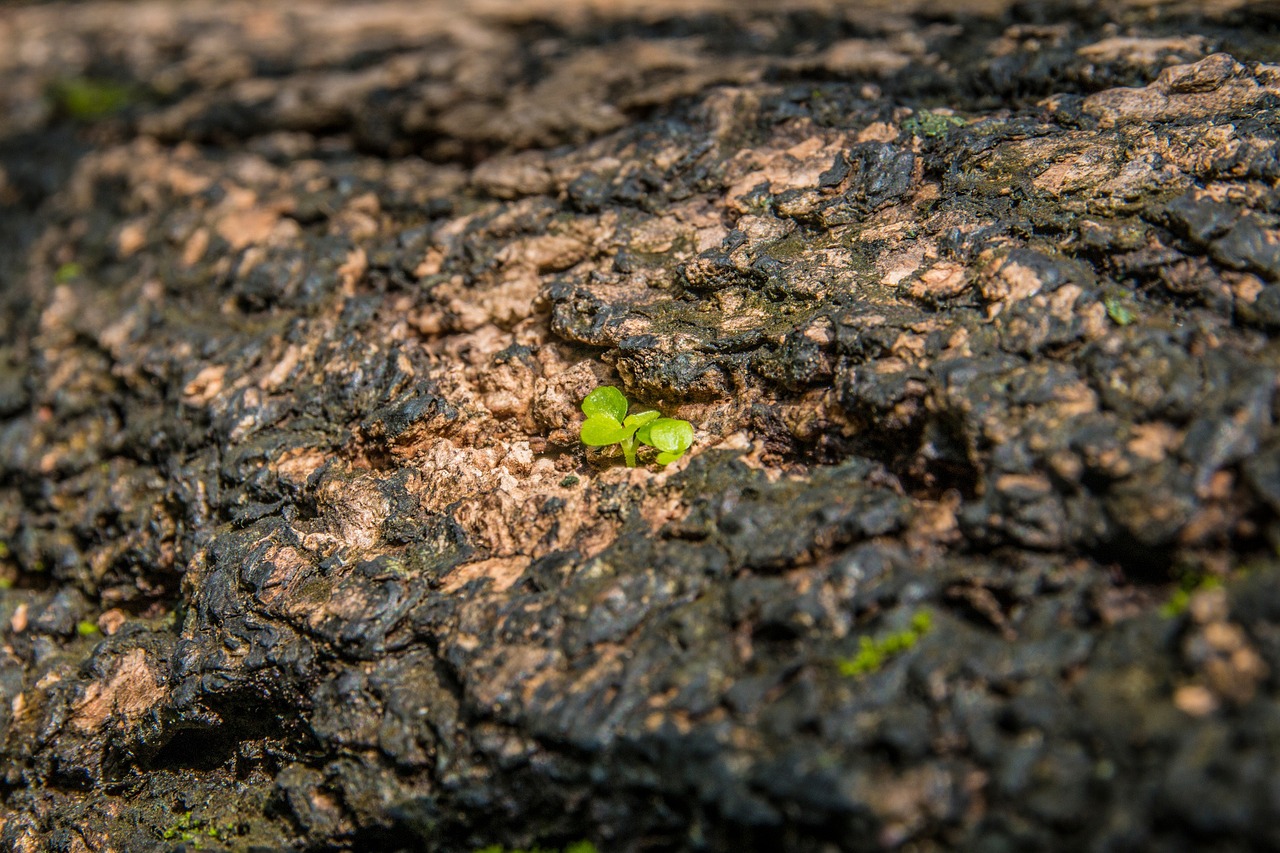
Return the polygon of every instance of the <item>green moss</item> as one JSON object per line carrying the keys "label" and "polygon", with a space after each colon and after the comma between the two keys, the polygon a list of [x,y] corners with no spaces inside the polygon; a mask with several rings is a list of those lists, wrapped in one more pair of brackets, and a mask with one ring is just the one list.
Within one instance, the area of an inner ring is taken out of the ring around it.
{"label": "green moss", "polygon": [[82,268],[78,263],[72,262],[61,264],[54,274],[55,283],[60,284],[64,284],[74,280],[82,276],[83,272]]}
{"label": "green moss", "polygon": [[193,841],[195,837],[193,829],[196,824],[192,817],[190,811],[179,815],[173,824],[162,829],[162,837],[167,840]]}
{"label": "green moss", "polygon": [[1194,573],[1186,573],[1181,579],[1178,587],[1164,604],[1160,608],[1160,614],[1166,618],[1175,618],[1185,613],[1194,594],[1201,591],[1216,588],[1222,586],[1222,579],[1217,576]]}
{"label": "green moss", "polygon": [[325,578],[313,577],[301,584],[298,590],[298,597],[303,600],[318,603],[327,602],[332,594],[332,583]]}
{"label": "green moss", "polygon": [[567,475],[559,483],[560,487],[565,488],[569,488],[577,485],[580,481],[576,475]]}
{"label": "green moss", "polygon": [[917,113],[903,122],[902,129],[911,135],[932,138],[936,138],[946,135],[952,128],[965,125],[965,120],[957,116],[937,113],[926,110]]}
{"label": "green moss", "polygon": [[6,542],[0,540],[0,559],[8,559],[11,553],[10,549]]}
{"label": "green moss", "polygon": [[1137,319],[1137,315],[1126,298],[1114,295],[1106,295],[1103,302],[1109,317],[1116,325],[1126,326],[1132,323]]}
{"label": "green moss", "polygon": [[913,648],[932,628],[932,614],[927,610],[920,610],[914,614],[907,629],[873,638],[866,636],[860,638],[858,652],[854,656],[837,660],[837,665],[841,674],[847,677],[860,677],[877,671],[891,658]]}
{"label": "green moss", "polygon": [[782,262],[792,261],[821,246],[812,239],[809,235],[798,232],[793,233],[774,242],[765,248],[765,254],[769,257]]}
{"label": "green moss", "polygon": [[83,637],[93,636],[99,634],[99,629],[95,622],[86,619],[78,622],[76,628],[78,634]]}
{"label": "green moss", "polygon": [[116,82],[89,78],[72,78],[56,82],[51,88],[51,98],[63,113],[77,120],[90,121],[116,113],[138,101],[140,95],[134,87]]}
{"label": "green moss", "polygon": [[229,826],[220,827],[213,822],[196,817],[190,812],[185,812],[178,815],[174,822],[161,830],[162,837],[166,840],[179,841],[184,842],[198,849],[205,838],[220,841],[226,836],[236,834],[233,827]]}

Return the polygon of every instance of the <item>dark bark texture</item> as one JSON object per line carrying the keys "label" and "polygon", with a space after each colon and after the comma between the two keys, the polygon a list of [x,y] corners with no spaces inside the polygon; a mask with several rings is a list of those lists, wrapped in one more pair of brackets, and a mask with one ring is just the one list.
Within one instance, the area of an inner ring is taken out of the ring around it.
{"label": "dark bark texture", "polygon": [[[1280,847],[1280,12],[1276,2],[791,1],[121,2],[0,8],[0,850],[31,851],[559,849],[589,841],[601,851],[1249,850]],[[695,447],[667,469],[580,445],[581,397],[601,383],[695,425]]]}

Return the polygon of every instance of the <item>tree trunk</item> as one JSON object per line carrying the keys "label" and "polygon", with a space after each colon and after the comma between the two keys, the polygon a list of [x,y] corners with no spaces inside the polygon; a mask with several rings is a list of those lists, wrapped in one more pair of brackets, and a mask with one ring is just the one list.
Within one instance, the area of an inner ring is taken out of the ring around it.
{"label": "tree trunk", "polygon": [[[597,849],[601,850],[1254,849],[1280,846],[1280,396],[1280,7],[1273,2],[779,2],[193,3],[96,1],[12,6],[0,18],[0,682],[0,848],[17,851]],[[600,384],[694,426],[694,446],[671,465],[581,445],[582,398]]]}

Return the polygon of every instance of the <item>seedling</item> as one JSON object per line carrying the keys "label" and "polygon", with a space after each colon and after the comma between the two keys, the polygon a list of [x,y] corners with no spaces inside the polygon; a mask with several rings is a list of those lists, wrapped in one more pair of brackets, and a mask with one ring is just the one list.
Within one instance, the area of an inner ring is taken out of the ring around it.
{"label": "seedling", "polygon": [[692,444],[694,436],[692,426],[688,421],[664,417],[654,409],[641,409],[628,414],[630,405],[624,394],[614,386],[600,386],[585,397],[582,403],[582,411],[588,416],[580,431],[581,441],[588,446],[605,447],[617,444],[621,445],[628,468],[636,466],[638,448],[642,445],[651,447],[658,451],[655,457],[657,463],[665,465],[680,458]]}

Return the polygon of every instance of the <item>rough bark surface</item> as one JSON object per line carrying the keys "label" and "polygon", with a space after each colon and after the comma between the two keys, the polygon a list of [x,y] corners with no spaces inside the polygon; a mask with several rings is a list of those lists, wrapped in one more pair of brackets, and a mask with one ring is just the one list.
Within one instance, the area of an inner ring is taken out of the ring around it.
{"label": "rough bark surface", "polygon": [[[1280,8],[1274,3],[741,2],[163,3],[6,6],[0,19],[0,848],[17,851],[477,849],[594,842],[600,850],[1262,849],[1280,844],[1280,134]],[[581,397],[602,382],[696,425],[695,448],[672,467],[628,467],[577,442]]]}

